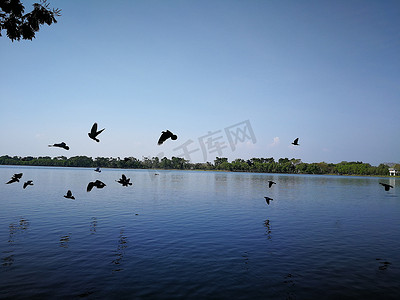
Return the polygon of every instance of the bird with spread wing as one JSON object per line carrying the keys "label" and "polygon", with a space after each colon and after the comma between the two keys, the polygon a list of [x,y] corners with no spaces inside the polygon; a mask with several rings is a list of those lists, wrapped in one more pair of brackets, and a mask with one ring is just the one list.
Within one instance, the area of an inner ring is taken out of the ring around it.
{"label": "bird with spread wing", "polygon": [[97,142],[101,141],[96,137],[99,135],[99,134],[105,130],[105,128],[102,128],[104,129],[98,131],[97,129],[98,127],[97,123],[94,123],[91,129],[91,133],[90,131],[88,134],[89,137]]}

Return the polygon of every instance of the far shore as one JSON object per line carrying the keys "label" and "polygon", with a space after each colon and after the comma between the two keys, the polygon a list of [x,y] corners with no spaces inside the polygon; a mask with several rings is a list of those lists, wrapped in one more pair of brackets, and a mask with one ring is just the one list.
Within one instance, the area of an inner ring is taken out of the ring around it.
{"label": "far shore", "polygon": [[[388,175],[374,175],[352,174],[337,174],[333,173],[321,174],[299,173],[289,173],[279,172],[281,173],[273,172],[272,173],[268,172],[244,171],[242,170],[234,171],[230,170],[196,169],[174,169],[170,168],[165,169],[157,168],[129,168],[107,167],[101,167],[101,169],[110,170],[134,170],[153,171],[156,173],[160,171],[201,171],[205,172],[238,173],[247,173],[260,174],[283,175],[302,175],[325,176],[337,176],[360,177],[374,177],[381,178],[379,177],[388,178],[400,178],[398,175],[394,176]],[[25,168],[29,167],[50,168],[69,168],[90,169],[94,169],[94,167],[72,166],[48,166],[26,165],[0,165],[0,167],[5,167],[18,168],[20,167]]]}

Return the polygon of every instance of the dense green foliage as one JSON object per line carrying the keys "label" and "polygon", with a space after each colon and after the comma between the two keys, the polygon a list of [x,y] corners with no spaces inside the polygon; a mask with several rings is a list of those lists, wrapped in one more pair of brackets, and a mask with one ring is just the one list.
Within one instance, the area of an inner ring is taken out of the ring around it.
{"label": "dense green foliage", "polygon": [[[280,158],[277,162],[272,158],[253,158],[249,160],[238,159],[228,162],[227,158],[216,157],[213,164],[209,162],[203,163],[191,163],[183,158],[173,157],[170,159],[166,157],[160,159],[157,157],[148,158],[144,157],[141,161],[133,157],[119,158],[98,157],[94,159],[90,157],[82,156],[76,156],[68,158],[64,156],[60,156],[52,158],[47,156],[43,157],[19,157],[17,156],[11,157],[7,155],[0,157],[0,165],[20,165],[43,166],[84,167],[97,167],[135,169],[169,169],[190,170],[194,169],[201,170],[215,170],[245,172],[278,173],[301,174],[328,174],[351,175],[389,175],[388,166],[384,164],[377,166],[371,166],[370,164],[361,162],[342,162],[337,164],[321,162],[319,163],[304,163],[299,159]],[[400,164],[394,167],[399,170]]]}

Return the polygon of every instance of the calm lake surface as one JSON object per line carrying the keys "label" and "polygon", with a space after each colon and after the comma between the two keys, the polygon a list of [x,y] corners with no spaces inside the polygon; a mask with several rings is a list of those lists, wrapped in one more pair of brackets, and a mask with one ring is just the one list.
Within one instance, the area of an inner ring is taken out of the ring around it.
{"label": "calm lake surface", "polygon": [[[0,166],[0,299],[71,299],[84,297],[90,299],[359,299],[400,299],[400,179],[389,178],[322,176],[215,172],[104,169],[98,174],[93,169],[7,166]],[[107,187],[86,192],[86,184],[97,179],[103,181]],[[116,182],[124,174],[131,179],[132,186],[124,187]],[[24,174],[20,183],[5,184],[14,174],[20,172]],[[390,183],[394,188],[387,192],[378,182]],[[77,199],[73,200],[62,197],[69,189]],[[23,181],[34,180],[34,185],[23,189]],[[268,189],[267,180],[273,180],[277,183]],[[264,196],[273,198],[269,206],[265,203]]]}

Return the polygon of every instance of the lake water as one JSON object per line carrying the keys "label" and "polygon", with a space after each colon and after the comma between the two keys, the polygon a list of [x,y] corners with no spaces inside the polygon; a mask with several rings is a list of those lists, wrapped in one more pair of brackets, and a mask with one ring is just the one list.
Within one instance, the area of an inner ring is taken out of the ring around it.
{"label": "lake water", "polygon": [[[380,178],[214,172],[103,169],[99,174],[92,169],[1,166],[0,171],[0,261],[0,299],[71,299],[84,297],[90,299],[400,299],[400,178]],[[88,181],[102,180],[107,187],[86,192]],[[124,174],[132,180],[133,186],[124,187],[116,182]],[[20,183],[5,184],[13,174],[24,173]],[[389,183],[395,187],[387,192],[378,182]],[[31,178],[35,185],[22,189],[23,182]],[[73,200],[62,197],[70,189],[77,199]],[[268,189],[267,180],[273,180],[277,183]],[[265,203],[264,196],[273,198],[269,206]]]}

